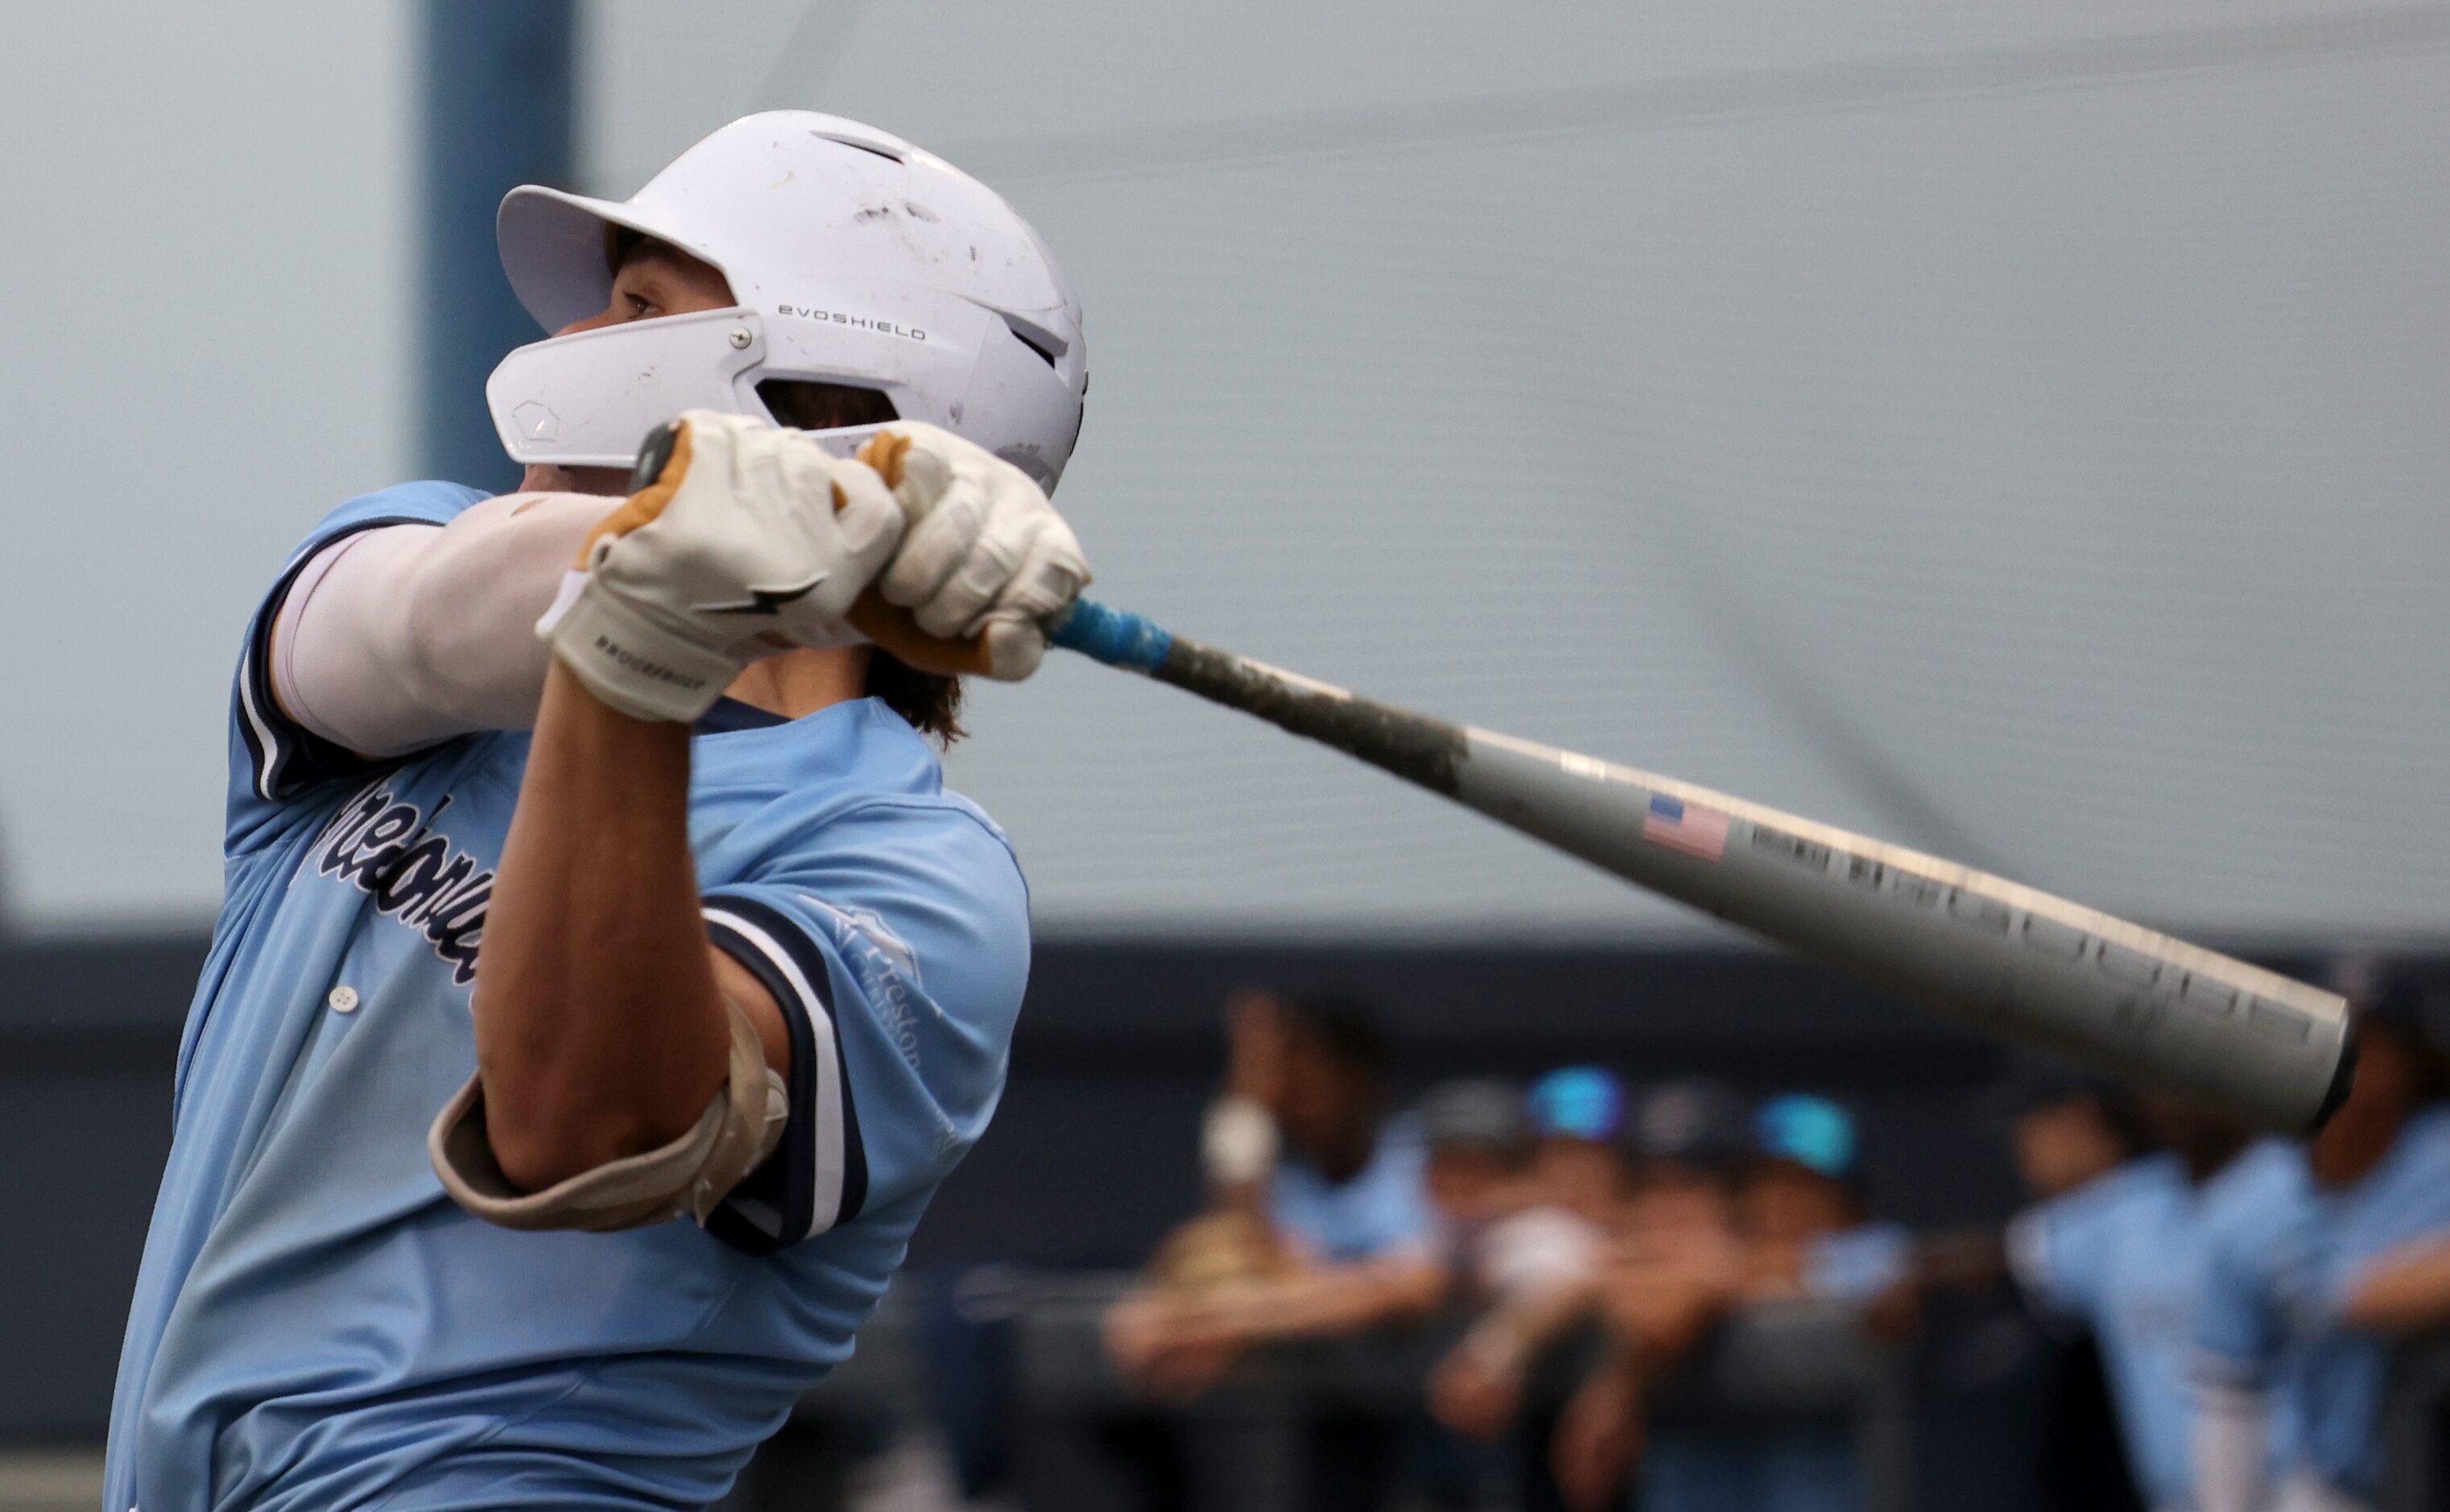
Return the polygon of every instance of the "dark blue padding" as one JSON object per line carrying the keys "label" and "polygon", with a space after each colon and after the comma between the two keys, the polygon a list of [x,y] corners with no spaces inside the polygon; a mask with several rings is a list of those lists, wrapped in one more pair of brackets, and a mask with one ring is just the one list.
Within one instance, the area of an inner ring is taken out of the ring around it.
{"label": "dark blue padding", "polygon": [[[710,942],[751,972],[782,1009],[791,1052],[788,1122],[774,1154],[748,1176],[707,1222],[708,1231],[731,1247],[752,1254],[768,1253],[856,1217],[864,1206],[868,1179],[848,1066],[843,1056],[844,1036],[837,1022],[832,1038],[841,1103],[839,1110],[818,1107],[812,1013],[835,1019],[825,1001],[807,1002],[763,951],[717,919],[707,920]],[[705,900],[708,907],[733,914],[763,931],[788,953],[811,990],[822,993],[830,979],[826,956],[807,935],[805,925],[779,909],[735,893],[717,893]],[[844,1156],[842,1196],[833,1214],[814,1212],[817,1118],[839,1117]],[[735,1206],[743,1201],[770,1207],[782,1216],[779,1231],[769,1232]]]}

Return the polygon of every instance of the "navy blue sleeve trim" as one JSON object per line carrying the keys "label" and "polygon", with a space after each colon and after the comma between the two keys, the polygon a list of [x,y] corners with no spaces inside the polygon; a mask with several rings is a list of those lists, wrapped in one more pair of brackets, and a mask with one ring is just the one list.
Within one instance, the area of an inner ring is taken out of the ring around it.
{"label": "navy blue sleeve trim", "polygon": [[311,785],[339,779],[360,777],[394,763],[364,758],[299,726],[282,712],[273,694],[270,657],[274,627],[292,585],[315,557],[338,542],[364,531],[404,524],[436,525],[438,521],[416,515],[390,515],[356,521],[309,542],[297,552],[267,595],[248,634],[235,690],[237,722],[251,757],[254,792],[266,803],[282,802]]}
{"label": "navy blue sleeve trim", "polygon": [[707,1224],[709,1231],[734,1249],[766,1254],[855,1218],[864,1207],[867,1184],[866,1165],[842,1036],[824,995],[829,979],[826,957],[791,915],[751,898],[716,892],[703,901],[710,941],[750,971],[782,1007],[790,1042],[789,1115],[783,1139],[772,1156],[741,1183]]}

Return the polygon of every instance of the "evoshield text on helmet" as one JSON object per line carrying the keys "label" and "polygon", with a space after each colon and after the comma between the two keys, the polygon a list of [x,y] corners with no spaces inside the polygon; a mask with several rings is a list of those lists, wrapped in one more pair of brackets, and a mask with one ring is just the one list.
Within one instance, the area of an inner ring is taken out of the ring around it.
{"label": "evoshield text on helmet", "polygon": [[[599,201],[531,184],[511,191],[498,211],[497,235],[506,272],[522,303],[550,332],[603,311],[611,296],[607,227],[624,227],[683,249],[724,273],[739,304],[729,309],[640,321],[540,341],[511,352],[487,381],[487,398],[505,449],[519,463],[627,467],[650,430],[689,407],[777,418],[759,389],[781,379],[843,384],[883,392],[900,417],[940,424],[1017,465],[1051,492],[1078,436],[1087,371],[1079,307],[1053,257],[1032,228],[992,190],[933,155],[875,128],[816,112],[774,111],[737,120],[696,144],[627,202]],[[824,434],[835,445],[852,444],[866,427]]]}

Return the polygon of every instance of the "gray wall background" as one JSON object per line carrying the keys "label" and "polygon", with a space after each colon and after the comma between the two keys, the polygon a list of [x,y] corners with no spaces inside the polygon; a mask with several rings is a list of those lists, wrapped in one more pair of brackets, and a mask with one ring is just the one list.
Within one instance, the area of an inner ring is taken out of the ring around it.
{"label": "gray wall background", "polygon": [[10,669],[0,708],[0,871],[19,922],[41,927],[195,919],[217,906],[227,690],[243,618],[306,525],[339,500],[398,479],[409,463],[414,266],[408,5],[260,0],[238,8],[95,0],[74,6],[11,7],[0,62],[0,408],[11,436],[0,498],[0,636]]}
{"label": "gray wall background", "polygon": [[[2155,920],[2237,936],[2442,938],[2450,761],[2450,10],[2277,3],[2003,4],[1685,0],[1506,10],[1463,5],[718,4],[595,6],[583,16],[581,186],[624,194],[700,133],[750,107],[802,105],[877,121],[999,184],[1057,247],[1087,303],[1095,386],[1081,453],[1062,489],[1111,596],[1211,640],[1404,703],[1727,788]],[[17,224],[0,258],[18,294],[1,392],[20,427],[0,633],[35,647],[0,753],[0,832],[25,918],[58,926],[210,909],[226,671],[242,615],[291,539],[327,504],[406,467],[412,282],[404,8],[259,7],[208,23],[145,9],[157,48],[114,48],[136,15],[44,12],[0,68],[0,119],[26,148],[0,167]],[[1015,833],[1046,929],[1641,938],[1706,927],[1340,759],[1141,683],[1061,663],[1022,689],[984,688],[950,772]]]}

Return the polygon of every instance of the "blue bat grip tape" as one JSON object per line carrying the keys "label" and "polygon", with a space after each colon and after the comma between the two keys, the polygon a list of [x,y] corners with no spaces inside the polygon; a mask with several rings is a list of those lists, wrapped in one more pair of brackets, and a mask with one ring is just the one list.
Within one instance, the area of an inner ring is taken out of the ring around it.
{"label": "blue bat grip tape", "polygon": [[1103,663],[1153,674],[1162,665],[1171,649],[1171,634],[1148,618],[1083,598],[1076,602],[1049,637],[1053,645],[1082,653]]}

